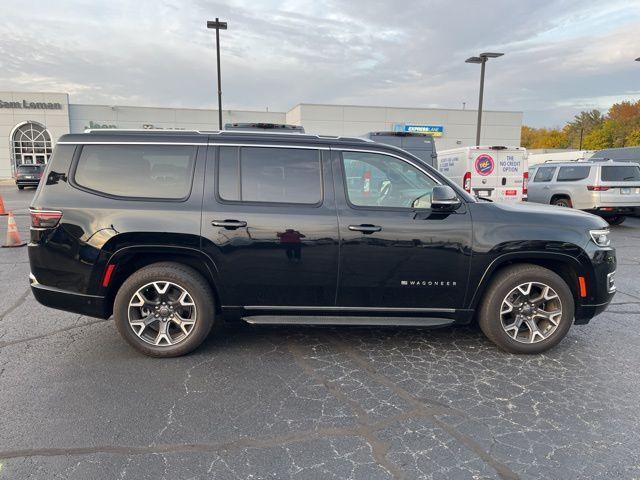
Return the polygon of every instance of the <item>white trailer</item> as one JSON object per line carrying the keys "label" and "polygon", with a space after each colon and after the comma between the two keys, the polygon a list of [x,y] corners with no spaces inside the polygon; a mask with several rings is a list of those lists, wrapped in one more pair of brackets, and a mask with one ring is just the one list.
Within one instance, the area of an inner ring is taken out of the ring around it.
{"label": "white trailer", "polygon": [[472,146],[440,151],[438,153],[438,170],[467,191],[477,196],[500,202],[515,202],[526,199],[528,176],[527,151],[522,147],[492,146]]}

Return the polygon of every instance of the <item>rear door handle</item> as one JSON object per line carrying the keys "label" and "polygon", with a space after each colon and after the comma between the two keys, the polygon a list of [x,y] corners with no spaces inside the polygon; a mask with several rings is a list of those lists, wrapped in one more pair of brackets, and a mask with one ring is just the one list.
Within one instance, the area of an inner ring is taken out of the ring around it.
{"label": "rear door handle", "polygon": [[360,225],[349,225],[348,228],[351,231],[357,231],[361,232],[365,234],[370,234],[376,232],[382,231],[382,227],[380,226],[368,224],[362,224]]}
{"label": "rear door handle", "polygon": [[221,227],[230,230],[234,230],[238,228],[244,227],[248,226],[246,221],[241,221],[228,219],[226,220],[214,220],[211,222],[212,226]]}

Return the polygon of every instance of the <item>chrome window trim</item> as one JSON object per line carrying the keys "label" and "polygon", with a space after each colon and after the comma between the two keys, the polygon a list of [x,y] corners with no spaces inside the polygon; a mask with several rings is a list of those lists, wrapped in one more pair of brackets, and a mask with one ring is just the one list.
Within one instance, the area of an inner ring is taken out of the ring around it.
{"label": "chrome window trim", "polygon": [[75,145],[167,145],[190,146],[208,146],[207,142],[151,142],[147,141],[143,142],[127,141],[60,141],[56,144]]}

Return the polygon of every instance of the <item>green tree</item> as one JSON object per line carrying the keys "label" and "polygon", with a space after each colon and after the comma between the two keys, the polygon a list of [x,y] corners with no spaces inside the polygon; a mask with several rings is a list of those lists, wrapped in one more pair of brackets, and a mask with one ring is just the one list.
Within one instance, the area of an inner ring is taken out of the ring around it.
{"label": "green tree", "polygon": [[614,147],[614,139],[616,135],[616,122],[609,120],[607,120],[599,126],[593,129],[589,134],[584,137],[583,146],[584,149],[595,150]]}
{"label": "green tree", "polygon": [[640,146],[640,128],[637,128],[628,134],[625,140],[625,145],[628,146]]}

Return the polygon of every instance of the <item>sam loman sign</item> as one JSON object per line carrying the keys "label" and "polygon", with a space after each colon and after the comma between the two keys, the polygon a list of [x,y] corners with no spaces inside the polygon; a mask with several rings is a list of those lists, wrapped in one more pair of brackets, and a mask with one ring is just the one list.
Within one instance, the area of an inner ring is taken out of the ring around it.
{"label": "sam loman sign", "polygon": [[23,99],[22,101],[4,101],[0,99],[0,108],[17,109],[39,109],[58,110],[62,109],[62,104],[55,102],[29,102]]}

